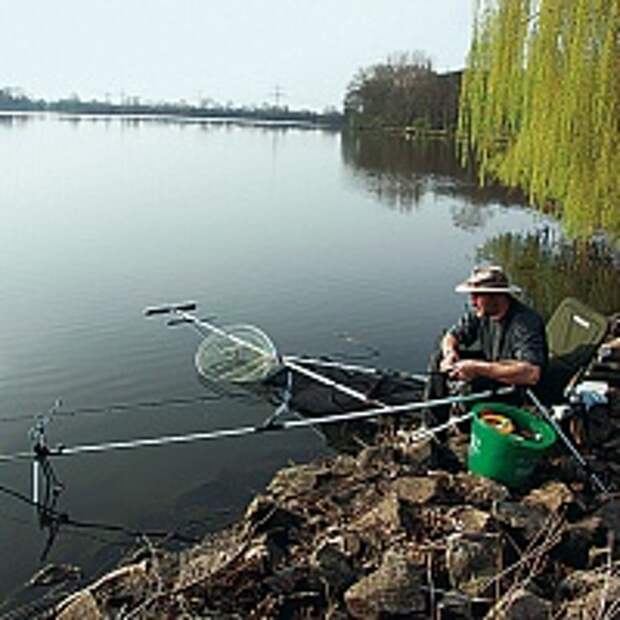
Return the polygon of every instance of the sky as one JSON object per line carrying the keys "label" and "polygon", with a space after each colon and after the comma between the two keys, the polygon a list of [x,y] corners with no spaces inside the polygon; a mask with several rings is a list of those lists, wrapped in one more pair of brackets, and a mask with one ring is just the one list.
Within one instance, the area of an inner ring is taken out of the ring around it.
{"label": "sky", "polygon": [[21,87],[28,96],[51,100],[76,94],[85,100],[138,96],[143,101],[185,101],[195,104],[204,98],[241,105],[258,105],[277,102],[290,107],[322,110],[331,106],[341,108],[346,87],[358,69],[386,60],[389,54],[405,51],[421,51],[429,57],[438,72],[463,68],[471,34],[472,4],[470,0],[35,0],[0,0],[0,87]]}

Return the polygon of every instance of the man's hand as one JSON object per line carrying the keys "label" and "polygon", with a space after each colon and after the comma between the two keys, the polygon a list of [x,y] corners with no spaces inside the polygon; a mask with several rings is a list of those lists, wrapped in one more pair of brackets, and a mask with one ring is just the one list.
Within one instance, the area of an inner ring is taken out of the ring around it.
{"label": "man's hand", "polygon": [[478,360],[457,360],[448,371],[450,378],[463,381],[469,381],[481,375],[481,362]]}
{"label": "man's hand", "polygon": [[439,369],[443,372],[451,372],[457,362],[459,362],[460,358],[457,350],[453,348],[447,349],[443,352],[442,358]]}

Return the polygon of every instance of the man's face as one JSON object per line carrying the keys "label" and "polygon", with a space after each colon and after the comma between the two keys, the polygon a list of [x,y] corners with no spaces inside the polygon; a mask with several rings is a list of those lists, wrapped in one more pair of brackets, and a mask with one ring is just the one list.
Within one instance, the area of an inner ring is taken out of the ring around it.
{"label": "man's face", "polygon": [[497,315],[501,309],[500,296],[496,294],[482,293],[470,293],[470,301],[475,313],[478,317],[489,316],[491,317]]}

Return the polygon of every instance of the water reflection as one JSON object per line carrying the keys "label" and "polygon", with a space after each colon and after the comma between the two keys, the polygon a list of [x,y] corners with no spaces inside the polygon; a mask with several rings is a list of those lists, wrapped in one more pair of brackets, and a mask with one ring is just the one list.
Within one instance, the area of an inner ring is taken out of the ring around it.
{"label": "water reflection", "polygon": [[[259,130],[264,133],[285,133],[292,130],[320,131],[332,133],[336,133],[335,129],[309,122],[301,121],[265,120],[236,117],[203,117],[156,114],[119,115],[113,114],[70,114],[62,113],[57,117],[59,121],[76,126],[82,123],[89,123],[93,124],[102,123],[108,124],[113,121],[118,122],[121,126],[138,129],[146,125],[174,125],[182,130],[190,126],[197,126],[207,130],[216,129],[227,131],[238,128]],[[22,118],[33,119],[33,115],[23,115]]]}
{"label": "water reflection", "polygon": [[0,113],[0,128],[16,128],[25,127],[28,122],[32,121],[35,117],[35,115],[29,114],[22,114],[4,113]]}
{"label": "water reflection", "polygon": [[480,250],[480,258],[502,265],[528,294],[536,307],[547,320],[562,300],[568,296],[576,297],[607,316],[620,310],[620,255],[600,240],[587,242],[566,240],[557,230],[545,227],[540,230],[526,233],[507,233],[488,240]]}
{"label": "water reflection", "polygon": [[361,133],[344,133],[342,137],[342,159],[350,172],[352,180],[388,207],[407,213],[419,207],[425,195],[429,193],[458,198],[458,205],[452,210],[453,222],[458,228],[470,230],[484,227],[492,213],[482,208],[492,204],[520,208],[525,202],[523,194],[495,185],[480,188],[471,171],[461,167],[452,141],[442,140],[415,141],[373,132]]}
{"label": "water reflection", "polygon": [[[526,198],[521,192],[496,185],[480,187],[471,171],[461,168],[452,142],[439,140],[418,142],[370,132],[342,135],[342,157],[353,181],[385,205],[405,213],[411,213],[421,205],[426,194],[449,196],[456,198],[450,210],[454,227],[470,231],[485,228],[495,211],[488,206],[497,205],[519,209],[529,209]],[[550,225],[531,232],[502,234],[486,241],[479,253],[479,259],[502,265],[529,294],[534,304],[547,319],[566,296],[576,296],[606,315],[620,310],[620,289],[619,282],[620,254],[600,239],[588,242],[571,241],[562,235],[558,226]]]}

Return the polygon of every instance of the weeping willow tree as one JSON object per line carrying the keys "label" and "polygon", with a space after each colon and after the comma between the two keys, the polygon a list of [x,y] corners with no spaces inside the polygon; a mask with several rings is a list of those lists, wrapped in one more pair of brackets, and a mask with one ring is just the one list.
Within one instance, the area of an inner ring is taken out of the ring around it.
{"label": "weeping willow tree", "polygon": [[459,133],[464,161],[471,159],[476,163],[482,184],[489,177],[495,177],[509,186],[519,186],[527,192],[532,203],[542,208],[552,207],[561,213],[568,231],[583,237],[603,228],[617,239],[620,235],[620,0],[476,0],[474,34],[462,86],[459,115]]}

